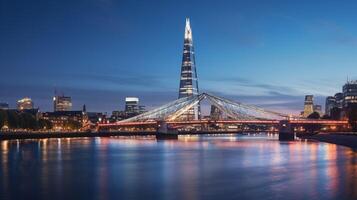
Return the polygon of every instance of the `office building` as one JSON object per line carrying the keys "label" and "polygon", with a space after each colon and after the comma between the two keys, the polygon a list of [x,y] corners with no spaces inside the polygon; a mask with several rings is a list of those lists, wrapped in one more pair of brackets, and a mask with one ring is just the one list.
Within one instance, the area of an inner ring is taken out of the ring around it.
{"label": "office building", "polygon": [[[192,32],[190,24],[190,21],[187,17],[186,22],[184,40],[183,55],[182,60],[181,71],[179,91],[179,97],[177,98],[182,98],[194,96],[199,94],[198,82],[197,75],[195,59],[195,55],[193,43]],[[196,120],[200,118],[200,105],[198,104],[193,107],[181,115],[180,119],[185,120]]]}
{"label": "office building", "polygon": [[139,113],[139,98],[135,97],[126,97],[125,100],[125,112],[130,115],[136,114]]}
{"label": "office building", "polygon": [[322,110],[322,106],[320,105],[314,105],[313,108],[314,108],[314,112],[320,113],[319,114],[321,117],[323,115]]}
{"label": "office building", "polygon": [[210,115],[210,119],[213,120],[218,120],[222,119],[222,114],[224,113],[215,106],[216,105],[211,105]]}
{"label": "office building", "polygon": [[342,106],[343,108],[347,108],[350,104],[357,104],[357,81],[348,81],[343,87],[343,101]]}
{"label": "office building", "polygon": [[306,95],[305,97],[304,106],[303,117],[307,117],[312,113],[314,112],[313,99],[313,95]]}
{"label": "office building", "polygon": [[56,112],[57,111],[71,111],[72,109],[72,104],[71,97],[65,96],[64,95],[60,96],[59,97],[58,95],[53,98],[54,111]]}
{"label": "office building", "polygon": [[129,118],[128,114],[124,111],[112,111],[112,116],[111,114],[110,120],[111,122],[115,122],[123,120]]}
{"label": "office building", "polygon": [[34,104],[32,100],[31,99],[31,98],[26,97],[17,101],[17,108],[19,111],[32,109],[34,108]]}
{"label": "office building", "polygon": [[329,116],[331,116],[331,111],[335,106],[336,108],[336,100],[334,96],[329,96],[326,98],[325,105],[325,114]]}
{"label": "office building", "polygon": [[81,111],[57,111],[53,112],[43,112],[41,118],[47,120],[48,120],[52,123],[53,129],[58,130],[77,130],[83,127],[83,124],[85,117],[84,113]]}
{"label": "office building", "polygon": [[343,101],[344,97],[343,99],[343,93],[337,93],[334,95],[336,102],[336,107],[340,108],[341,110],[343,107]]}

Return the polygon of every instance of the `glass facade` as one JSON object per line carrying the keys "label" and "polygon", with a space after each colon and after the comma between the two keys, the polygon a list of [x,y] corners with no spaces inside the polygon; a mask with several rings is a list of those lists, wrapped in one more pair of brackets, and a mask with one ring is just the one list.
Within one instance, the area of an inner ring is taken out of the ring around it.
{"label": "glass facade", "polygon": [[334,95],[336,102],[336,107],[341,108],[342,110],[343,104],[343,93],[337,93]]}
{"label": "glass facade", "polygon": [[335,106],[336,108],[336,101],[335,97],[331,96],[328,96],[326,99],[325,106],[325,114],[329,116],[331,116],[331,111]]}
{"label": "glass facade", "polygon": [[344,108],[348,107],[349,104],[357,104],[357,81],[348,81],[343,87],[343,106]]}
{"label": "glass facade", "polygon": [[[181,69],[180,83],[179,92],[179,98],[194,96],[199,94],[197,74],[196,67],[195,59],[195,55],[192,37],[192,32],[189,19],[187,17],[186,21],[185,34],[184,40],[183,55]],[[192,108],[188,110],[182,115],[181,120],[195,120],[200,119],[200,105],[198,104]]]}
{"label": "glass facade", "polygon": [[125,102],[125,112],[130,115],[139,113],[139,98],[135,97],[126,97]]}
{"label": "glass facade", "polygon": [[304,108],[303,117],[307,117],[312,113],[314,112],[313,101],[313,95],[306,95],[305,97]]}

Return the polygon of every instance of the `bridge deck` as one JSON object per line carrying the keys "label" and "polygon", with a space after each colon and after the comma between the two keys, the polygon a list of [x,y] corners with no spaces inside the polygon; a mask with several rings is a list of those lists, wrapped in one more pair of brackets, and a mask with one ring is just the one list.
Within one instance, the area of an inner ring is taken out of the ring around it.
{"label": "bridge deck", "polygon": [[[206,124],[259,124],[274,125],[278,125],[280,121],[278,120],[216,120],[218,121],[212,120],[195,120],[193,121],[170,121],[166,122],[167,124],[178,125],[185,125]],[[309,124],[334,125],[348,125],[348,121],[346,120],[289,120],[290,125],[291,124],[300,124],[302,125]],[[103,128],[107,127],[108,128],[112,127],[131,126],[135,127],[136,126],[140,127],[141,126],[157,126],[159,122],[160,121],[148,121],[144,122],[122,122],[103,124],[98,124],[99,128],[103,127]]]}

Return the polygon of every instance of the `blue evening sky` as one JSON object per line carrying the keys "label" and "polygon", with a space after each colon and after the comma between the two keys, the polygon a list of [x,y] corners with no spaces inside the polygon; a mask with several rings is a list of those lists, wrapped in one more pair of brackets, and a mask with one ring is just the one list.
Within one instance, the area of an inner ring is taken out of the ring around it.
{"label": "blue evening sky", "polygon": [[297,113],[302,110],[304,94],[313,94],[317,103],[323,104],[326,96],[339,92],[347,77],[357,78],[357,1],[271,0],[249,1],[216,1],[204,0],[200,1],[138,0],[121,1],[111,0],[21,0],[0,0],[0,102],[7,102],[14,108],[18,99],[29,95],[42,111],[52,110],[52,98],[55,88],[72,97],[75,109],[80,109],[84,103],[90,111],[110,111],[123,109],[125,96],[137,96],[149,109],[177,98],[183,42],[185,17],[190,17],[195,48],[200,90],[208,92],[246,103],[258,105],[271,109]]}

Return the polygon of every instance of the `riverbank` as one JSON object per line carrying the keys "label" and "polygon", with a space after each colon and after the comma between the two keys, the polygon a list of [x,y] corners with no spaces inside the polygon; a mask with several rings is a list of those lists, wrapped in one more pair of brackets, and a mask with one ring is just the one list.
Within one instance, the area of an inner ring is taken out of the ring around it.
{"label": "riverbank", "polygon": [[[0,133],[0,140],[22,139],[35,139],[56,138],[63,138],[84,137],[101,137],[120,136],[131,136],[134,134],[131,132],[45,132],[47,133],[39,132],[14,132],[10,133],[6,132],[4,133]],[[139,132],[134,135],[144,135],[142,136],[151,135],[155,135],[155,132]]]}
{"label": "riverbank", "polygon": [[[115,131],[111,132],[0,132],[0,140],[24,139],[34,139],[57,138],[63,138],[84,137],[99,137],[122,136],[140,136],[157,135],[157,131],[146,131],[128,132],[118,131]],[[212,131],[208,132],[204,131],[194,131],[196,132],[188,131],[180,131],[176,136],[177,138],[177,135],[194,135],[217,134],[238,134],[238,133],[242,134],[245,132],[229,131]],[[253,133],[255,132],[250,131],[247,133]]]}
{"label": "riverbank", "polygon": [[349,147],[355,149],[357,149],[357,134],[353,134],[335,133],[320,133],[320,134],[309,136],[304,136],[300,138],[304,139],[317,140],[317,141],[330,143],[344,146]]}

